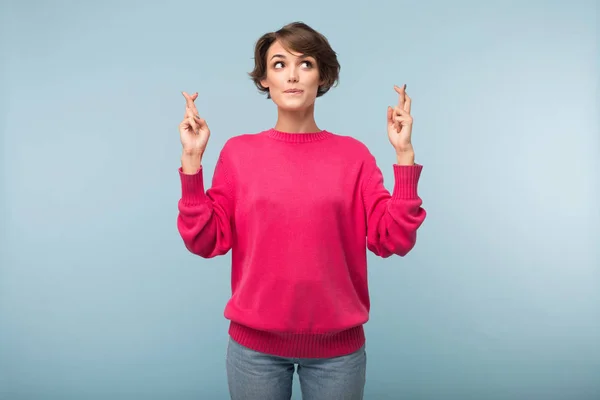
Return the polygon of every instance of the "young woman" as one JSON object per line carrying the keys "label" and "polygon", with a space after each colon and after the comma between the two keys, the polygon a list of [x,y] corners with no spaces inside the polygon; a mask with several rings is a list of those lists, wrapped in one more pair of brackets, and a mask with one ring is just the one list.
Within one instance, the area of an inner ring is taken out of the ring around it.
{"label": "young woman", "polygon": [[416,234],[426,215],[416,189],[423,166],[414,163],[414,151],[411,142],[412,123],[410,98],[403,87],[393,86],[399,97],[398,105],[387,109],[387,135],[397,158],[393,168],[395,180],[392,194],[384,187],[382,174],[369,150],[358,140],[319,128],[314,117],[315,100],[337,83],[340,67],[335,53],[324,36],[303,23],[291,23],[277,31],[265,34],[256,42],[254,70],[250,74],[255,84],[278,107],[275,127],[257,133],[238,135],[228,140],[221,151],[214,173],[211,188],[206,191],[201,161],[211,133],[206,122],[199,114],[193,102],[199,95],[183,93],[186,100],[185,116],[179,127],[183,152],[179,174],[182,188],[177,225],[187,250],[206,259],[232,252],[232,295],[225,308],[225,317],[230,320],[227,366],[229,389],[232,399],[290,399],[296,364],[304,399],[362,399],[366,372],[365,338],[363,324],[367,322],[370,305],[367,281],[367,249],[379,256],[405,255],[415,246]]}

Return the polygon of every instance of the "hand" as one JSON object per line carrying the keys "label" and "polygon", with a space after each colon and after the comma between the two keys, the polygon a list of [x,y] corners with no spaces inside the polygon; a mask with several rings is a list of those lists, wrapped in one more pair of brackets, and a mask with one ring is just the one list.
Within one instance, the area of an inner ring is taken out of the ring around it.
{"label": "hand", "polygon": [[388,106],[387,115],[387,125],[388,135],[390,142],[396,150],[397,155],[413,151],[411,139],[413,120],[410,114],[411,106],[411,99],[406,93],[406,84],[401,88],[395,85],[394,86],[394,90],[398,93],[399,97],[398,105],[393,108]]}
{"label": "hand", "polygon": [[210,130],[205,120],[200,117],[194,103],[198,96],[198,93],[195,93],[191,96],[185,92],[181,92],[186,100],[186,107],[183,120],[179,126],[180,137],[183,148],[184,155],[191,156],[197,156],[201,158],[205,150],[210,134]]}

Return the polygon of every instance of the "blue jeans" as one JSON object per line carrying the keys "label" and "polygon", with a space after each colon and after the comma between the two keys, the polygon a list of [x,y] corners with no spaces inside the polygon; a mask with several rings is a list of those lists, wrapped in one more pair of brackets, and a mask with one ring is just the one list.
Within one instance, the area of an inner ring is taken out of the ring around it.
{"label": "blue jeans", "polygon": [[286,358],[257,352],[239,344],[230,338],[226,358],[228,383],[231,400],[290,400],[292,393],[293,376],[296,363],[303,400],[362,400],[366,377],[366,355],[365,346],[351,354],[343,356],[330,358]]}

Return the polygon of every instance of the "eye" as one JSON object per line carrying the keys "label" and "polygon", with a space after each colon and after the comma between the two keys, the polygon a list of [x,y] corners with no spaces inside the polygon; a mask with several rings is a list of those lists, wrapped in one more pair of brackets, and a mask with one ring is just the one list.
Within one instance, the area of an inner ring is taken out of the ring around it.
{"label": "eye", "polygon": [[307,65],[307,68],[312,68],[313,64],[311,61],[302,61],[304,62],[302,63]]}
{"label": "eye", "polygon": [[273,64],[274,68],[281,68],[279,67],[278,66],[278,65],[282,65],[280,66],[283,67],[283,62],[279,61],[277,61],[277,62]]}

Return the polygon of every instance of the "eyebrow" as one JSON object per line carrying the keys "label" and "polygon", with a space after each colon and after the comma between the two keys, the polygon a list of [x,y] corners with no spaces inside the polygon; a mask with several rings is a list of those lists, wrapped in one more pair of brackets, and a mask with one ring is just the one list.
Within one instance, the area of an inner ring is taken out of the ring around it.
{"label": "eyebrow", "polygon": [[[279,54],[274,54],[271,58],[271,60],[275,58],[281,58],[285,59],[286,57],[285,55]],[[311,56],[307,55],[302,55],[300,56],[297,57],[303,59],[308,58],[312,58]]]}

